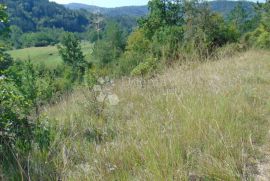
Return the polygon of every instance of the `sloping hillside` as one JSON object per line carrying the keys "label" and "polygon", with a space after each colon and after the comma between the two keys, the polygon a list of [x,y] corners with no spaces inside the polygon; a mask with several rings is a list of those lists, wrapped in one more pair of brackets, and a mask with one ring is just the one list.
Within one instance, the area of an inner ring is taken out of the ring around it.
{"label": "sloping hillside", "polygon": [[57,128],[56,136],[49,155],[46,159],[48,163],[53,163],[58,173],[62,175],[64,180],[165,180],[169,179],[180,180],[251,180],[257,173],[257,165],[260,159],[264,159],[264,154],[259,151],[258,147],[269,142],[266,136],[269,130],[270,100],[270,53],[263,51],[250,51],[233,57],[214,62],[200,63],[193,63],[168,70],[152,79],[147,80],[142,88],[140,79],[128,79],[119,80],[114,83],[103,86],[102,92],[108,92],[114,95],[114,100],[117,100],[116,94],[120,100],[119,104],[107,104],[95,98],[100,96],[101,89],[96,87],[94,91],[80,89],[70,96],[66,97],[58,104],[47,108],[43,111]]}

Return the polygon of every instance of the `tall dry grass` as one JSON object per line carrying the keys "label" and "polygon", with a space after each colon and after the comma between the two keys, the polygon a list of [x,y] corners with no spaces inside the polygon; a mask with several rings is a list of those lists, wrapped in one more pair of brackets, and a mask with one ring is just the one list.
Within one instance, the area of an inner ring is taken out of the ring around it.
{"label": "tall dry grass", "polygon": [[196,63],[168,69],[161,75],[147,81],[146,86],[142,88],[139,80],[126,78],[115,82],[115,86],[108,89],[119,96],[121,102],[116,106],[105,105],[99,116],[93,112],[92,96],[90,91],[83,89],[79,89],[58,104],[48,107],[44,111],[56,130],[54,139],[49,153],[33,153],[30,158],[35,166],[35,160],[43,160],[45,164],[36,164],[35,172],[40,174],[33,175],[33,178],[53,179],[60,178],[64,180],[194,180],[198,179],[205,180],[251,180],[256,174],[256,165],[263,156],[259,151],[258,147],[266,143],[266,137],[269,127],[270,105],[270,53],[263,51],[250,51],[234,57],[214,62]]}

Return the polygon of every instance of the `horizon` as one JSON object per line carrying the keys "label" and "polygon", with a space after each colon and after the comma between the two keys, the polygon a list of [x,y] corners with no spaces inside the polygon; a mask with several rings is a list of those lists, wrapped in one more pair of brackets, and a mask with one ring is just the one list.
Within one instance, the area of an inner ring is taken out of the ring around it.
{"label": "horizon", "polygon": [[75,0],[49,0],[49,1],[58,3],[59,4],[68,4],[72,3],[83,4],[96,6],[110,8],[126,6],[138,6],[147,5],[148,1],[149,0],[135,0],[131,1],[121,0],[116,1],[108,0],[78,0],[75,2],[74,2]]}
{"label": "horizon", "polygon": [[[112,1],[110,0],[78,0],[75,2],[74,2],[75,0],[49,0],[50,2],[54,2],[60,4],[72,4],[70,3],[78,4],[82,4],[95,6],[107,8],[111,8],[129,6],[142,6],[147,5],[149,0],[133,0],[132,3],[125,0]],[[240,1],[255,2],[265,2],[265,0],[224,0],[227,1]],[[211,1],[219,1],[217,0],[208,0]]]}

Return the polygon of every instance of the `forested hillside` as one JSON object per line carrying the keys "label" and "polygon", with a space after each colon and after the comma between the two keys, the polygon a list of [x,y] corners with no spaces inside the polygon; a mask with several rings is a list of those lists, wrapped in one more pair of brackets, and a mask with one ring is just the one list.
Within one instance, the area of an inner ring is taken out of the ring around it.
{"label": "forested hillside", "polygon": [[[94,6],[74,3],[65,5],[65,6],[54,3],[47,0],[3,0],[3,3],[7,5],[8,9],[8,13],[10,18],[10,24],[15,25],[20,28],[24,32],[34,31],[38,31],[44,28],[62,28],[66,31],[75,32],[82,32],[86,30],[92,22],[91,21],[93,15],[89,13],[100,13],[108,17],[113,18],[120,21],[124,24],[132,21],[132,26],[136,26],[136,18],[144,16],[148,14],[148,10],[147,6],[131,6],[115,8],[105,8]],[[210,8],[214,11],[222,14],[226,16],[236,7],[238,2],[232,1],[210,1],[209,4]],[[251,2],[244,1],[240,3],[242,3],[243,7],[247,12],[249,14],[254,14],[253,3]],[[89,10],[87,12],[83,10]]]}
{"label": "forested hillside", "polygon": [[[62,35],[66,32],[74,32],[79,36],[81,40],[85,40],[93,42],[97,39],[98,36],[102,37],[107,26],[113,22],[118,24],[120,29],[126,33],[126,37],[138,24],[137,23],[138,18],[131,16],[117,16],[111,17],[97,13],[92,14],[91,12],[82,9],[74,10],[69,9],[59,4],[45,0],[3,0],[3,2],[7,7],[7,12],[9,16],[10,39],[1,39],[0,42],[7,44],[6,48],[11,49],[15,49],[35,46],[36,47],[42,47],[59,43]],[[100,33],[96,32],[100,30]]]}
{"label": "forested hillside", "polygon": [[64,6],[45,0],[1,0],[8,8],[8,12],[10,19],[10,24],[18,26],[23,32],[36,31],[42,28],[54,27],[55,28],[62,28],[67,31],[76,32],[80,32],[84,31],[89,24],[89,13],[85,13],[84,11],[73,11],[65,8]]}

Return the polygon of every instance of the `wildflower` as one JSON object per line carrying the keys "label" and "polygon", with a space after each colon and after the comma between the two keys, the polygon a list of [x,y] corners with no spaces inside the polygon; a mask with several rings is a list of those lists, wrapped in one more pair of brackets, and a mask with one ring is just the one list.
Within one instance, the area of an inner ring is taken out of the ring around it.
{"label": "wildflower", "polygon": [[101,92],[102,90],[101,86],[99,85],[94,85],[93,90],[96,92]]}
{"label": "wildflower", "polygon": [[85,173],[89,173],[90,169],[91,171],[91,166],[88,164],[79,164],[81,165],[77,165],[77,168]]}
{"label": "wildflower", "polygon": [[109,163],[106,164],[106,165],[109,172],[112,172],[116,170],[117,168],[117,166]]}
{"label": "wildflower", "polygon": [[119,101],[120,103],[118,96],[114,94],[110,95],[108,95],[108,98],[109,104],[113,106],[118,105]]}
{"label": "wildflower", "polygon": [[105,94],[101,92],[97,98],[97,101],[101,103],[105,101],[106,97],[106,95]]}
{"label": "wildflower", "polygon": [[101,85],[105,83],[105,80],[101,77],[97,80]]}
{"label": "wildflower", "polygon": [[110,82],[110,80],[108,76],[106,76],[105,79],[106,82]]}
{"label": "wildflower", "polygon": [[68,162],[68,155],[66,146],[64,145],[62,149],[62,157],[64,166],[66,166]]}
{"label": "wildflower", "polygon": [[3,75],[1,75],[0,78],[0,80],[4,80],[6,77]]}

